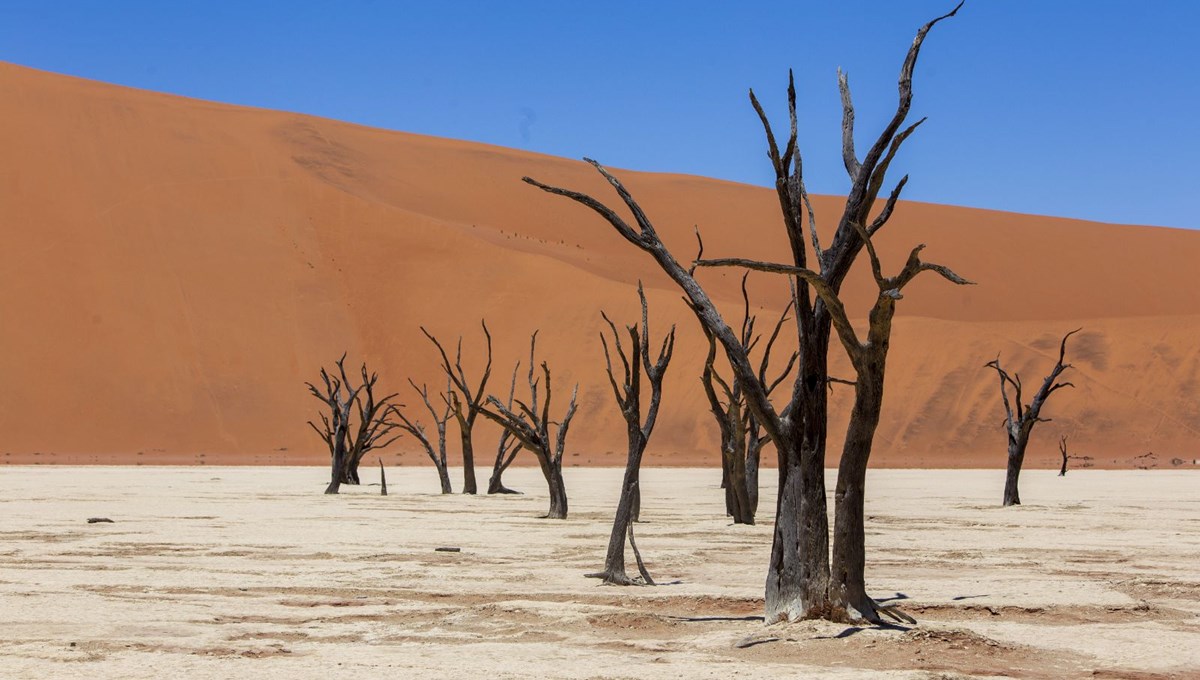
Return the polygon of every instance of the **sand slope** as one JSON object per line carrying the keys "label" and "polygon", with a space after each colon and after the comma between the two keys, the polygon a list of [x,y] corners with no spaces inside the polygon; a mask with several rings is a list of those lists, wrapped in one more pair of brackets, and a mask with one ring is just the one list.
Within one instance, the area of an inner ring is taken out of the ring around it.
{"label": "sand slope", "polygon": [[[0,457],[7,462],[319,462],[326,456],[305,423],[315,409],[302,384],[343,351],[379,369],[386,384],[400,390],[406,377],[439,383],[420,324],[448,339],[466,332],[468,367],[478,373],[479,319],[487,317],[496,339],[496,392],[537,327],[561,389],[578,380],[582,406],[573,437],[572,462],[615,461],[623,449],[623,433],[601,372],[598,309],[632,319],[637,278],[645,279],[660,332],[668,320],[680,323],[680,347],[669,377],[663,417],[648,463],[698,463],[712,458],[714,430],[697,387],[704,347],[677,293],[648,260],[591,213],[518,182],[526,174],[614,199],[583,163],[490,146],[377,130],[299,115],[227,106],[117,87],[0,64],[0,236]],[[980,283],[961,289],[931,279],[913,284],[901,304],[877,457],[879,465],[992,466],[1004,453],[996,381],[981,366],[999,352],[1031,382],[1041,378],[1058,335],[1079,325],[1086,328],[1074,351],[1076,389],[1056,397],[1030,454],[1032,464],[1052,464],[1060,431],[1098,464],[1127,466],[1132,456],[1154,450],[1160,463],[1197,457],[1200,416],[1200,294],[1189,271],[1200,258],[1200,232],[1101,224],[911,203],[902,206],[881,241],[883,256],[896,267],[913,244],[928,243],[927,256]],[[772,257],[783,243],[771,190],[694,177],[620,172],[681,258],[694,253],[693,225],[702,228],[710,256]],[[755,300],[776,306],[786,295],[781,282],[762,275],[752,280]],[[705,275],[716,295],[737,312],[736,273]],[[858,270],[849,285],[849,304],[865,312],[867,272]],[[818,217],[826,227],[836,219],[838,199],[817,197]],[[842,418],[849,394],[836,390],[835,409]],[[486,430],[477,445],[487,453],[495,433]]]}

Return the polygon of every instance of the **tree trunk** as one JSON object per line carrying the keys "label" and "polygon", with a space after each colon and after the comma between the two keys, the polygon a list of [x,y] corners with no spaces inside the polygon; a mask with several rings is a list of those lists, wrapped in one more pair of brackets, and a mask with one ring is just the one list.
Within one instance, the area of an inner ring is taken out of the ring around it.
{"label": "tree trunk", "polygon": [[551,464],[547,477],[548,488],[550,496],[550,507],[546,518],[553,519],[566,519],[568,512],[568,503],[565,485],[562,475],[561,463],[557,464]]}
{"label": "tree trunk", "polygon": [[466,428],[461,428],[462,452],[464,471],[464,481],[463,494],[477,494],[477,486],[475,474],[472,438],[472,428],[469,424]]}
{"label": "tree trunk", "polygon": [[[767,623],[823,617],[828,610],[829,558],[828,516],[824,474],[824,463],[827,432],[827,358],[831,328],[826,316],[823,323],[809,324],[809,331],[802,336],[799,352],[800,391],[785,441],[776,441],[780,476],[775,527],[765,594],[765,619]],[[819,326],[820,333],[812,332],[812,325]]]}
{"label": "tree trunk", "polygon": [[750,506],[747,490],[745,438],[738,436],[727,443],[724,453],[729,471],[729,476],[726,490],[727,504],[727,511],[732,517],[735,524],[754,525],[754,516]]}
{"label": "tree trunk", "polygon": [[335,432],[335,447],[331,462],[331,480],[324,493],[327,494],[338,494],[344,473],[346,452],[344,431]]}
{"label": "tree trunk", "polygon": [[1018,481],[1028,440],[1028,433],[1019,432],[1014,436],[1011,432],[1009,436],[1006,480],[1003,499],[1003,506],[1021,505],[1018,488]]}
{"label": "tree trunk", "polygon": [[762,442],[758,441],[758,436],[755,432],[748,443],[749,447],[746,458],[745,470],[746,486],[746,493],[749,515],[752,521],[756,515],[759,502],[759,473],[761,457]]}
{"label": "tree trunk", "polygon": [[381,496],[387,496],[387,488],[386,477],[384,467],[381,459],[379,459],[380,474],[381,484]]}
{"label": "tree trunk", "polygon": [[447,466],[443,464],[435,466],[438,473],[442,494],[452,494],[453,492]]}
{"label": "tree trunk", "polygon": [[866,475],[874,434],[879,422],[883,396],[883,366],[881,358],[867,360],[875,365],[859,371],[855,386],[855,402],[840,463],[835,494],[835,520],[832,563],[830,579],[830,598],[833,618],[849,622],[866,621],[879,622],[876,605],[865,590],[865,537],[864,508]]}
{"label": "tree trunk", "polygon": [[630,585],[634,583],[627,575],[625,567],[625,545],[630,525],[635,519],[636,505],[640,496],[639,483],[642,452],[638,449],[644,446],[644,442],[638,443],[631,442],[620,496],[606,554],[604,572],[594,575],[600,578],[606,583],[621,585]]}

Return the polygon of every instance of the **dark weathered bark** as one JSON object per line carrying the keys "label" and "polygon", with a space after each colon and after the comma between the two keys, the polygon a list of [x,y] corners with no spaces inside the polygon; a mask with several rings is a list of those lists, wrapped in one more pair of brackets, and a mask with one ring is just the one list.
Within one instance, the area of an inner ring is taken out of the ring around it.
{"label": "dark weathered bark", "polygon": [[[511,433],[516,440],[537,459],[546,481],[550,499],[550,507],[546,517],[553,519],[566,519],[568,511],[568,502],[562,471],[565,443],[571,421],[577,409],[578,384],[574,389],[566,412],[558,426],[554,438],[550,433],[551,422],[550,413],[552,395],[551,372],[545,361],[541,363],[544,388],[540,383],[540,379],[535,377],[535,354],[537,331],[531,339],[528,381],[530,392],[529,404],[515,399],[518,411],[511,409],[494,396],[488,396],[487,403],[491,408],[481,408],[479,412]],[[539,410],[539,399],[543,400]]]}
{"label": "dark weathered bark", "polygon": [[[775,409],[742,344],[689,270],[682,267],[659,238],[652,223],[622,183],[596,162],[587,159],[610,183],[633,216],[636,230],[614,211],[587,194],[547,185],[527,177],[523,180],[543,190],[572,199],[602,216],[623,238],[650,255],[683,292],[703,327],[721,344],[749,408],[776,447],[779,458],[779,486],[774,540],[766,585],[766,622],[822,617],[841,618],[830,599],[829,541],[824,475],[827,416],[828,352],[832,320],[823,298],[812,296],[813,279],[791,272],[795,278],[799,365],[786,418]],[[795,268],[808,270],[805,231],[805,212],[820,283],[835,297],[863,245],[862,234],[878,232],[889,219],[907,178],[901,180],[873,221],[871,216],[889,164],[903,142],[921,122],[900,130],[911,108],[913,72],[923,40],[933,25],[955,13],[957,9],[926,24],[918,32],[901,68],[897,111],[860,162],[853,149],[853,112],[847,84],[840,83],[843,94],[843,154],[852,185],[829,249],[822,250],[804,182],[798,145],[794,85],[789,82],[788,98],[791,133],[782,153],[766,116],[752,92],[751,101],[765,128],[770,158],[775,169],[777,193]]]}
{"label": "dark weathered bark", "polygon": [[[512,464],[521,448],[521,444],[512,435],[507,429],[502,428],[497,446],[497,450],[492,473],[489,479],[487,494],[519,494],[522,493],[504,486],[502,479],[503,472]],[[510,391],[506,405],[511,410],[512,408],[520,362],[515,364],[510,386]]]}
{"label": "dark weathered bark", "polygon": [[[996,370],[1000,383],[1000,389],[1006,413],[1004,425],[1006,431],[1008,446],[1007,467],[1003,503],[1004,507],[1021,504],[1018,487],[1019,477],[1031,432],[1036,422],[1049,422],[1050,419],[1040,418],[1040,412],[1050,394],[1064,387],[1074,387],[1070,382],[1056,382],[1061,373],[1072,366],[1064,363],[1067,340],[1081,328],[1068,333],[1061,339],[1059,356],[1055,366],[1047,376],[1031,401],[1026,405],[1023,400],[1020,374],[1008,374],[1001,366],[999,357],[985,365]],[[1011,385],[1015,394],[1011,402],[1007,391]],[[1063,474],[1065,474],[1066,458],[1063,463]]]}
{"label": "dark weathered bark", "polygon": [[[675,334],[674,325],[664,338],[656,360],[650,358],[648,307],[644,292],[639,281],[638,292],[642,312],[640,325],[626,326],[629,342],[628,352],[615,325],[606,315],[602,315],[612,334],[612,349],[620,360],[622,371],[621,379],[614,373],[611,347],[602,332],[601,337],[605,358],[606,370],[613,393],[627,426],[627,460],[619,499],[602,572],[587,575],[615,585],[632,585],[637,583],[626,574],[624,549],[627,537],[635,553],[644,584],[654,584],[640,557],[634,542],[632,525],[638,518],[640,502],[640,466],[647,443],[655,425],[661,402],[663,378],[673,353]],[[642,412],[642,373],[651,387],[650,401],[644,418]]]}
{"label": "dark weathered bark", "polygon": [[455,418],[459,426],[464,470],[463,494],[477,494],[477,488],[474,465],[473,444],[473,427],[484,401],[492,364],[492,342],[490,333],[485,322],[481,322],[486,341],[487,358],[485,367],[478,385],[472,386],[468,380],[462,365],[462,338],[459,337],[455,361],[451,364],[448,355],[439,341],[422,326],[421,330],[437,349],[442,360],[442,367],[452,385],[447,394]]}
{"label": "dark weathered bark", "polygon": [[1072,457],[1068,454],[1067,443],[1067,435],[1062,435],[1060,439],[1059,448],[1061,456],[1061,466],[1059,476],[1065,476],[1067,472],[1069,459]]}
{"label": "dark weathered bark", "polygon": [[[451,415],[452,408],[449,404],[449,398],[444,394],[442,395],[445,409],[439,412],[433,405],[429,397],[427,387],[423,385],[419,387],[410,378],[409,383],[422,400],[434,424],[437,435],[436,450],[433,442],[429,438],[422,424],[418,421],[410,420],[402,411],[395,411],[401,422],[399,426],[418,440],[433,463],[438,475],[442,494],[452,494],[452,489],[448,471],[446,449],[446,425]],[[446,390],[450,390],[449,381]]]}
{"label": "dark weathered bark", "polygon": [[381,496],[388,496],[387,489],[386,476],[384,467],[381,457],[378,461],[380,470],[381,488]]}
{"label": "dark weathered bark", "polygon": [[[372,450],[385,448],[399,438],[400,434],[390,435],[400,425],[393,420],[395,408],[390,402],[397,394],[391,394],[380,399],[375,398],[374,389],[378,381],[378,374],[369,374],[365,362],[361,368],[361,381],[356,388],[344,370],[345,354],[335,362],[339,372],[333,377],[322,367],[321,374],[323,390],[310,383],[305,383],[312,394],[326,404],[330,414],[321,413],[322,428],[318,428],[312,421],[308,423],[324,441],[331,454],[331,481],[325,493],[337,495],[341,484],[359,484],[358,468],[365,455]],[[351,426],[357,412],[357,429]]]}

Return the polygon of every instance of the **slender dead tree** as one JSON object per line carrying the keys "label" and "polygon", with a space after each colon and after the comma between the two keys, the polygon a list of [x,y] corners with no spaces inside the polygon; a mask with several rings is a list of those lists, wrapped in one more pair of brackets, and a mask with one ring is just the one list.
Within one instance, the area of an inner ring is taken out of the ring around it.
{"label": "slender dead tree", "polygon": [[[747,405],[775,445],[779,459],[779,486],[772,552],[768,567],[765,600],[765,622],[811,618],[844,619],[849,605],[835,600],[845,590],[831,587],[828,519],[824,473],[828,418],[828,354],[833,319],[825,302],[813,293],[810,280],[795,274],[797,292],[796,317],[799,359],[791,400],[782,412],[776,410],[747,353],[704,289],[663,244],[650,220],[624,185],[599,163],[586,159],[604,176],[632,214],[637,230],[610,208],[586,194],[523,178],[526,182],[548,192],[569,198],[600,214],[625,239],[651,256],[665,273],[682,289],[698,318],[722,346],[735,377],[745,393]],[[831,242],[823,250],[815,226],[815,219],[805,186],[798,143],[794,82],[789,75],[788,99],[791,130],[787,143],[779,146],[767,117],[752,90],[749,97],[766,133],[769,155],[776,174],[776,190],[795,268],[808,269],[808,242],[811,237],[815,269],[830,292],[837,294],[864,244],[861,233],[876,234],[890,220],[908,177],[901,178],[877,214],[874,209],[889,166],[900,147],[923,120],[903,128],[911,107],[913,73],[922,44],[933,26],[956,13],[957,9],[920,27],[904,61],[898,82],[899,100],[896,111],[860,161],[854,149],[854,112],[847,78],[839,72],[843,114],[842,137],[843,161],[852,184]]]}
{"label": "slender dead tree", "polygon": [[[995,369],[999,377],[1000,389],[1006,413],[1004,424],[1008,442],[1007,470],[1003,501],[1005,507],[1020,504],[1018,481],[1030,435],[1036,422],[1047,422],[1051,420],[1040,416],[1041,410],[1049,396],[1060,388],[1075,386],[1069,382],[1057,382],[1058,377],[1072,365],[1064,363],[1067,340],[1081,328],[1069,332],[1062,338],[1058,360],[1028,404],[1024,402],[1020,374],[1010,374],[1001,367],[999,356],[985,365]],[[1014,392],[1011,402],[1008,391],[1010,386]],[[1064,471],[1066,463],[1064,458]]]}
{"label": "slender dead tree", "polygon": [[[435,409],[429,397],[427,387],[423,385],[419,387],[410,378],[409,383],[421,398],[434,424],[437,436],[436,448],[429,438],[422,424],[418,421],[411,420],[397,409],[397,414],[401,422],[401,427],[419,441],[434,465],[439,477],[442,495],[453,493],[448,472],[446,452],[446,425],[451,415],[452,409],[447,398],[442,400],[447,404],[443,411]],[[451,391],[448,383],[446,391]]]}
{"label": "slender dead tree", "polygon": [[531,337],[528,381],[530,393],[529,403],[514,399],[520,413],[514,411],[494,396],[488,396],[487,403],[491,408],[481,408],[480,413],[510,432],[517,441],[537,458],[547,485],[550,498],[550,506],[546,517],[552,519],[566,519],[568,510],[568,500],[562,473],[562,468],[566,437],[577,408],[578,384],[574,389],[566,413],[557,425],[557,433],[553,438],[550,433],[551,426],[556,424],[550,419],[552,393],[551,384],[551,372],[545,361],[541,363],[544,388],[541,383],[541,378],[535,377],[535,354],[537,331]]}
{"label": "slender dead tree", "polygon": [[386,476],[382,458],[377,458],[380,470],[381,488],[381,496],[388,496],[387,487]]}
{"label": "slender dead tree", "polygon": [[[512,464],[521,448],[520,442],[505,428],[501,428],[501,432],[498,442],[496,455],[492,474],[489,480],[487,494],[520,494],[521,492],[505,487],[502,481],[503,472]],[[506,404],[507,409],[512,409],[520,363],[519,361],[515,364],[510,384],[510,390]]]}
{"label": "slender dead tree", "polygon": [[[722,484],[725,491],[726,511],[736,524],[754,525],[757,510],[761,450],[770,439],[762,433],[761,424],[746,405],[745,395],[739,382],[725,380],[716,370],[717,342],[712,333],[702,326],[709,343],[709,349],[701,379],[711,412],[718,424],[721,442]],[[795,365],[799,354],[793,352],[782,372],[774,378],[767,378],[772,351],[795,300],[793,295],[793,301],[780,316],[765,344],[758,371],[758,378],[764,384],[769,395],[786,379]],[[756,316],[752,315],[747,287],[748,272],[742,278],[743,316],[739,340],[748,357],[761,340],[761,336],[755,332]],[[700,256],[704,252],[701,241]]]}
{"label": "slender dead tree", "polygon": [[[337,494],[341,484],[360,484],[358,470],[362,460],[370,451],[385,448],[399,438],[400,434],[390,434],[400,425],[392,418],[395,410],[391,402],[397,395],[393,393],[377,400],[374,389],[378,381],[378,373],[368,373],[365,362],[361,368],[361,382],[355,387],[345,371],[345,353],[336,362],[337,374],[332,376],[322,367],[321,372],[322,389],[311,383],[305,383],[311,393],[328,407],[330,414],[320,413],[322,428],[311,421],[307,422],[326,444],[331,454],[331,482],[324,493]],[[354,427],[354,415],[357,414],[357,427]]]}
{"label": "slender dead tree", "polygon": [[475,387],[470,384],[462,365],[462,336],[458,340],[455,360],[452,365],[447,353],[439,341],[422,326],[421,330],[437,349],[442,359],[442,367],[453,385],[447,395],[452,406],[453,413],[460,430],[464,471],[463,494],[476,494],[477,490],[474,465],[473,444],[473,427],[485,399],[487,383],[490,377],[492,362],[492,339],[485,321],[480,321],[486,339],[487,361],[479,382]]}
{"label": "slender dead tree", "polygon": [[[628,451],[625,471],[603,571],[586,575],[614,585],[635,585],[635,581],[627,576],[625,565],[625,545],[627,536],[633,550],[643,584],[655,585],[633,540],[635,505],[640,497],[640,466],[647,443],[655,425],[661,402],[663,378],[673,352],[676,329],[673,325],[663,340],[656,360],[651,360],[647,301],[640,280],[637,293],[641,304],[641,323],[625,327],[630,341],[627,350],[615,325],[606,314],[600,312],[612,335],[612,349],[602,331],[601,338],[607,375],[615,397],[627,426]],[[643,371],[650,388],[650,400],[644,417],[642,413],[642,377]],[[619,382],[614,373],[612,355],[614,350],[620,361],[623,377]]]}
{"label": "slender dead tree", "polygon": [[1067,447],[1067,435],[1063,435],[1060,437],[1059,448],[1062,459],[1059,476],[1065,476],[1067,472],[1068,462],[1073,456],[1069,455]]}

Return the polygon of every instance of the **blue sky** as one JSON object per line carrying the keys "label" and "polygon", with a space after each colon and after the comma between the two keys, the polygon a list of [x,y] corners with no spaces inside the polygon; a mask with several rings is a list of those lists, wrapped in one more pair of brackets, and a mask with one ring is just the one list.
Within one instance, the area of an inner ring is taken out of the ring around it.
{"label": "blue sky", "polygon": [[[876,0],[671,2],[392,2],[361,0],[329,2],[104,1],[0,1],[0,59],[56,72],[219,101],[309,113],[387,128],[479,141],[575,158],[588,154],[611,166],[697,174],[756,184],[772,182],[760,128],[746,98],[750,86],[782,122],[787,68],[796,69],[808,185],[816,193],[843,193],[848,183],[840,161],[836,67],[848,70],[857,105],[860,150],[894,109],[898,66],[919,24],[953,7],[949,0]],[[912,173],[907,199],[1129,223],[1200,228],[1192,198],[1200,182],[1196,120],[1200,105],[1200,3],[1188,1],[1064,0],[970,0],[958,16],[934,29],[918,63],[913,115],[931,118],[908,144],[895,171]]]}

